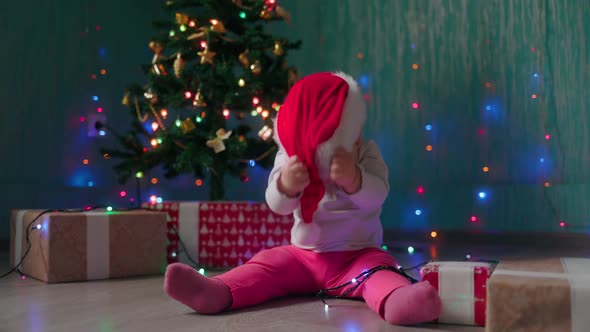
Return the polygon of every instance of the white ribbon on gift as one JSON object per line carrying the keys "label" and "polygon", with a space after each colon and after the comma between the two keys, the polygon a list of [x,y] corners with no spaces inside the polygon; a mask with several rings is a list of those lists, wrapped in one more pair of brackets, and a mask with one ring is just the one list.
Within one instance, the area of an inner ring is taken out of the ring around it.
{"label": "white ribbon on gift", "polygon": [[19,263],[22,258],[22,249],[23,225],[23,221],[24,215],[30,210],[18,210],[15,221],[15,225],[14,252],[14,264],[15,266]]}
{"label": "white ribbon on gift", "polygon": [[[86,262],[87,276],[87,280],[105,279],[109,277],[110,273],[110,246],[109,223],[109,215],[99,211],[90,211],[82,213],[86,216],[87,230],[86,234],[87,244],[87,257]],[[23,232],[23,226],[24,216],[29,210],[19,210],[16,215],[15,226],[14,257],[15,264],[18,264],[22,258],[23,242],[22,244]],[[47,224],[46,220],[39,223],[42,224]]]}
{"label": "white ribbon on gift", "polygon": [[494,271],[493,275],[520,276],[534,278],[546,278],[565,279],[570,283],[571,301],[571,316],[572,328],[571,332],[587,332],[590,325],[590,316],[587,309],[590,307],[590,259],[580,258],[561,258],[561,262],[565,273],[538,272],[526,271],[519,271],[502,269]]}
{"label": "white ribbon on gift", "polygon": [[84,213],[86,217],[87,230],[86,234],[87,252],[86,266],[87,270],[87,280],[107,279],[110,275],[110,244],[109,215],[101,211],[89,211]]}
{"label": "white ribbon on gift", "polygon": [[486,267],[491,268],[492,264],[479,262],[437,262],[433,265],[438,265],[439,296],[444,304],[450,304],[442,306],[442,311],[438,319],[440,323],[471,325],[475,323],[474,269],[477,267]]}
{"label": "white ribbon on gift", "polygon": [[200,204],[197,202],[179,202],[178,227],[179,236],[182,240],[185,246],[186,252],[183,252],[179,257],[179,261],[187,263],[190,261],[187,256],[187,252],[197,263],[199,259],[199,208]]}

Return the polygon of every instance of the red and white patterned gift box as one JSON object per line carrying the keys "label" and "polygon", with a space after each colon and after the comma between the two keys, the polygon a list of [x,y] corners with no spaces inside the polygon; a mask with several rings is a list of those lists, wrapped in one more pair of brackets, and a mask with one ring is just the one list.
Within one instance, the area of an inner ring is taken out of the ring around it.
{"label": "red and white patterned gift box", "polygon": [[[258,202],[166,202],[155,204],[147,203],[142,206],[150,209],[168,212],[168,236],[169,244],[167,248],[169,264],[176,261],[189,262],[186,253],[199,264],[212,268],[228,268],[241,265],[247,261],[255,254],[264,249],[290,244],[290,233],[293,222],[292,215],[282,216],[272,212],[266,203]],[[179,253],[180,245],[178,235],[184,244],[186,252]]]}
{"label": "red and white patterned gift box", "polygon": [[486,284],[493,271],[495,264],[480,262],[431,262],[423,267],[420,272],[423,281],[428,281],[433,287],[437,289],[442,302],[442,311],[438,321],[440,323],[464,325],[485,326],[486,308]]}

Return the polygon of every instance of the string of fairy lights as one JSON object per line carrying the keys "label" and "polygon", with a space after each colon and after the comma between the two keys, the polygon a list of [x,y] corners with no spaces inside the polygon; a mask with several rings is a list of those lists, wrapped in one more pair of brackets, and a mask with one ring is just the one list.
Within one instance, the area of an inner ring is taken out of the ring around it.
{"label": "string of fairy lights", "polygon": [[[561,218],[550,197],[551,176],[544,167],[547,157],[548,145],[555,141],[559,148],[562,168],[565,163],[565,157],[561,139],[561,134],[557,124],[550,126],[547,115],[548,109],[547,104],[552,104],[552,109],[556,111],[554,92],[551,88],[546,90],[548,103],[539,103],[539,112],[546,119],[545,126],[546,133],[540,139],[544,148],[545,154],[538,159],[539,165],[543,168],[541,186],[544,194],[544,198],[552,213],[552,217],[560,228],[565,228],[569,225]],[[326,312],[329,307],[326,298],[342,298],[358,288],[376,272],[387,270],[401,275],[414,284],[417,280],[405,273],[420,267],[427,263],[422,263],[416,266],[405,269],[400,266],[376,266],[361,272],[349,281],[332,288],[320,290],[317,294],[324,304]],[[30,233],[43,228],[37,221],[41,215],[50,212],[78,212],[82,210],[46,210],[26,225],[26,243],[27,247],[20,261],[9,271],[0,276],[2,278],[14,272],[20,272],[22,279],[26,278],[19,268],[29,253],[30,247]],[[81,126],[98,121],[106,122],[105,109],[100,95],[92,95],[90,98],[93,104],[91,114],[80,117]],[[192,265],[200,274],[205,275],[207,270],[193,259],[179,236],[180,249],[172,253],[175,257],[183,251]],[[541,75],[537,72],[531,72],[531,78],[538,81],[530,91],[530,99],[535,102],[542,98]],[[96,73],[91,73],[90,78],[94,84],[105,81],[107,70],[101,66]],[[553,63],[550,52],[546,52],[546,77],[553,78]],[[107,135],[105,131],[96,129],[93,125],[89,125],[88,137],[98,137]],[[423,111],[423,102],[419,100],[410,100],[409,106],[412,110]],[[259,107],[252,111],[252,116],[260,116],[267,119],[269,112]],[[485,201],[491,193],[484,190],[476,191],[476,200]],[[423,124],[425,133],[430,140],[433,123],[427,122]],[[483,85],[489,95],[493,94],[494,82],[490,80]],[[368,75],[361,75],[358,80],[361,86],[367,88],[369,79]],[[475,213],[466,218],[468,222],[475,223],[481,222],[480,216]],[[121,189],[119,196],[133,203],[135,198],[128,195],[127,191]],[[150,203],[163,203],[163,198],[157,195],[150,195],[149,199]],[[415,193],[421,197],[426,193],[426,188],[422,185],[415,188]],[[434,150],[434,142],[430,142],[423,148],[428,154]],[[487,163],[481,166],[481,172],[489,173],[491,165]],[[340,295],[331,297],[329,292],[348,288]],[[421,70],[421,63],[412,63],[410,67],[413,71]],[[419,217],[424,213],[424,206],[414,210],[414,214]],[[106,48],[99,48],[98,53],[103,60],[106,55]],[[481,112],[488,112],[493,110],[493,105],[484,105]],[[95,187],[95,179],[88,178],[87,187]],[[412,245],[406,248],[408,254],[413,255],[416,250]],[[91,163],[89,158],[85,156],[82,160],[82,165],[87,166]],[[151,125],[152,131],[156,131],[161,125],[154,121]],[[197,101],[198,97],[187,90],[186,98],[193,98]],[[157,177],[151,177],[149,182],[156,186],[159,182]],[[150,141],[151,147],[156,147],[160,142],[155,138]],[[431,238],[435,238],[439,235],[437,230],[433,230],[429,233]],[[169,113],[166,109],[161,109],[160,114],[165,119]],[[194,184],[198,187],[203,185],[203,179],[196,179]],[[543,56],[538,56],[540,63],[539,68],[544,68]],[[228,119],[231,110],[225,109],[222,114]],[[259,100],[255,96],[252,101],[253,106],[258,106]],[[539,50],[535,47],[530,47],[531,53],[537,54]],[[247,163],[253,168],[256,164],[256,160],[251,160]],[[138,172],[135,178],[140,179],[144,177],[143,172]],[[96,33],[101,32],[101,27],[98,25],[93,28]],[[109,205],[104,211],[110,212],[116,210]],[[356,56],[361,60],[365,58],[364,54],[360,53]],[[365,100],[370,101],[370,93],[365,93]],[[175,123],[179,128],[183,123],[178,119]],[[87,211],[97,208],[88,206],[83,210]],[[478,129],[477,134],[482,135],[484,129]],[[244,86],[245,82],[240,80],[237,85]],[[464,259],[471,260],[471,256],[467,254]],[[416,50],[416,45],[412,43],[412,49]],[[383,246],[382,250],[388,250],[387,246]],[[545,38],[549,38],[548,30]],[[273,108],[281,106],[277,103]],[[563,180],[563,173],[559,176]],[[173,229],[177,234],[179,230]]]}
{"label": "string of fairy lights", "polygon": [[[545,127],[546,133],[539,139],[546,152],[553,142],[557,145],[561,160],[561,167],[558,172],[557,178],[563,178],[562,172],[565,159],[560,130],[556,123],[550,123],[550,119],[547,115],[550,109],[555,109],[555,99],[551,88],[545,89],[546,97],[542,90],[544,81],[550,81],[554,70],[550,51],[546,52],[550,36],[550,28],[547,22],[544,41],[537,41],[542,47],[530,46],[533,61],[538,61],[538,70],[530,72],[530,77],[535,83],[531,85],[530,100],[536,102],[539,108],[539,113],[545,120]],[[90,94],[90,113],[79,116],[81,126],[88,126],[88,137],[104,137],[108,133],[103,130],[98,130],[91,124],[96,121],[105,122],[107,110],[103,103],[103,97],[98,94]],[[569,226],[567,222],[561,218],[551,198],[551,187],[557,179],[548,172],[547,163],[549,158],[545,155],[538,157],[538,163],[542,170],[541,186],[543,191],[543,196],[550,210],[557,226],[563,229]],[[104,47],[98,47],[92,51],[97,53],[100,62],[94,65],[94,70],[89,77],[94,88],[106,83],[108,72],[104,65],[108,50]],[[430,154],[436,148],[432,136],[435,124],[426,119],[423,124],[423,131],[430,142],[423,147],[423,151]],[[419,113],[425,120],[428,108],[422,100],[410,99],[408,103],[410,109]],[[259,105],[260,101],[259,97],[253,97],[252,102],[253,107],[252,116],[268,117],[269,112]],[[101,32],[103,28],[99,25],[93,26],[88,22],[86,30],[86,36],[96,38]],[[485,202],[489,199],[491,194],[490,189],[476,191],[474,198],[480,202]],[[493,77],[482,86],[488,96],[493,96],[496,88]],[[132,203],[137,199],[126,190],[120,189],[117,193],[120,198],[125,199]],[[418,73],[426,64],[415,62],[405,65],[410,71]],[[466,221],[470,223],[482,223],[479,213],[475,212],[466,216]],[[358,77],[359,84],[365,89],[369,87],[370,77],[367,73]],[[148,196],[149,203],[160,203],[165,200],[161,195],[152,192]],[[415,194],[423,200],[427,193],[424,184],[415,188]],[[148,184],[155,186],[161,183],[157,176],[149,176],[146,180]],[[490,174],[493,165],[485,163],[480,166],[480,171],[486,174]],[[425,216],[425,206],[420,206],[413,211],[416,217]],[[89,167],[92,159],[85,155],[81,160],[81,167]],[[86,185],[91,188],[97,184],[91,173],[87,178]],[[480,111],[485,112],[493,111],[494,105],[485,103]],[[198,103],[197,92],[187,91],[185,97],[195,99]],[[413,42],[410,46],[415,55],[420,50],[419,44]],[[162,125],[154,121],[148,125],[154,131],[158,130]],[[194,186],[201,187],[204,183],[203,179],[198,178],[194,180]],[[360,52],[355,56],[361,61],[366,61],[366,54]],[[169,114],[168,109],[158,111],[164,120]],[[244,161],[251,167],[256,167],[256,159]],[[143,180],[148,175],[137,171],[136,178]],[[430,232],[432,238],[438,237],[439,231],[433,228]],[[153,147],[159,145],[155,137],[149,142]],[[484,128],[477,128],[477,135],[484,135]],[[189,29],[190,21],[185,25],[181,25],[178,29]],[[365,91],[365,100],[370,101],[370,91]],[[173,124],[181,127],[182,121],[178,118]],[[489,48],[493,41],[487,39],[484,44]],[[247,83],[243,79],[235,83],[241,86]],[[276,109],[280,108],[280,103],[276,102],[271,106]],[[231,110],[223,110],[226,118],[230,115]],[[207,49],[206,41],[202,41],[203,50]],[[213,21],[212,26],[222,23]],[[416,75],[414,80],[419,79]],[[488,147],[482,146],[483,150]]]}
{"label": "string of fairy lights", "polygon": [[[563,168],[565,164],[565,156],[559,127],[557,121],[552,121],[548,114],[552,109],[554,113],[557,108],[555,104],[554,89],[544,87],[550,83],[554,74],[554,65],[548,48],[550,35],[550,28],[547,22],[544,42],[541,40],[537,42],[543,45],[541,50],[534,46],[529,47],[531,61],[535,63],[532,67],[538,67],[529,73],[529,78],[533,81],[529,86],[529,92],[528,97],[544,122],[545,133],[539,137],[539,143],[543,151],[536,160],[540,175],[538,185],[543,192],[544,201],[551,213],[551,218],[558,229],[575,228],[563,219],[552,200],[550,190],[553,183],[558,178],[563,179]],[[428,106],[418,98],[408,100],[408,108],[418,116],[423,125],[423,132],[428,143],[420,149],[426,153],[432,153],[435,148],[435,140],[433,136],[434,124],[428,118]],[[497,97],[496,92],[496,84],[492,76],[483,85],[485,99],[480,110],[482,120],[498,106],[492,100]],[[554,172],[550,172],[547,166],[550,147],[553,142],[557,145],[560,161],[558,169]],[[425,185],[420,185],[415,188],[415,193],[421,200],[420,207],[415,208],[413,213],[417,218],[425,215],[424,197],[426,193]],[[487,188],[483,190],[476,190],[474,199],[480,203],[485,204],[492,194],[491,189]],[[483,222],[482,217],[476,210],[465,217],[466,223],[479,224]],[[493,162],[489,160],[480,165],[479,171],[487,175],[492,175]],[[368,88],[370,79],[369,74],[363,74],[358,77],[358,82],[362,87]],[[425,64],[412,62],[407,69],[417,73]],[[480,140],[484,143],[480,147],[483,156],[488,156],[488,146],[484,140]],[[488,133],[484,126],[478,128],[474,133],[481,137]],[[420,50],[416,42],[409,46],[415,56]],[[439,230],[433,229],[429,232],[431,238],[436,238],[439,234]],[[490,39],[485,39],[485,45],[489,51],[493,43]],[[356,55],[359,60],[363,61],[367,58],[365,54],[361,52]],[[414,75],[412,81],[414,82],[420,79],[418,75]],[[493,228],[493,221],[489,221],[488,226]],[[490,52],[490,60],[493,64],[494,58]],[[416,85],[410,82],[412,89],[416,89]],[[413,253],[413,247],[409,247],[408,252]],[[369,101],[368,92],[364,97]]]}

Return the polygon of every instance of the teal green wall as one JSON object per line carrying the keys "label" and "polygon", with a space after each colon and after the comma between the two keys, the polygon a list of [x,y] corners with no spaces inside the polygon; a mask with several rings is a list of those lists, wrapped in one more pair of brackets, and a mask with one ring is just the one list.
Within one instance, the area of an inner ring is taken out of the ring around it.
{"label": "teal green wall", "polygon": [[[126,84],[144,82],[141,65],[150,62],[153,54],[147,46],[154,32],[152,21],[158,19],[175,19],[162,10],[163,1],[123,0],[37,0],[33,2],[15,1],[5,3],[0,11],[0,31],[6,50],[0,53],[0,60],[4,71],[0,76],[0,99],[2,103],[0,114],[0,216],[0,251],[4,249],[8,236],[8,222],[11,208],[78,208],[90,205],[111,205],[124,208],[129,205],[129,197],[135,196],[135,184],[119,185],[111,168],[112,163],[103,159],[98,152],[99,146],[113,144],[111,137],[88,137],[88,123],[81,123],[79,119],[96,113],[96,107],[103,107],[107,123],[119,131],[127,128],[130,122],[127,108],[120,104]],[[143,200],[153,193],[168,200],[205,200],[209,191],[205,186],[197,188],[192,177],[183,177],[171,182],[164,181],[160,173],[147,175],[142,185]],[[263,200],[268,171],[254,167],[250,173],[250,183],[242,183],[236,179],[228,179],[226,192],[229,199],[240,200]],[[104,68],[108,74],[93,81],[90,76]],[[148,184],[152,175],[161,180],[156,186]],[[127,191],[128,197],[121,198],[118,193]],[[91,100],[94,95],[101,97],[98,103]],[[89,159],[88,167],[81,164],[83,159]],[[94,182],[92,188],[87,185],[88,181]]]}
{"label": "teal green wall", "polygon": [[[382,216],[386,228],[514,230],[548,231],[558,229],[551,207],[571,225],[570,231],[585,231],[590,217],[590,146],[588,123],[590,80],[590,20],[590,2],[583,0],[514,0],[492,1],[466,0],[321,0],[285,0],[284,4],[294,17],[291,25],[277,28],[287,36],[304,40],[303,48],[291,57],[302,73],[340,69],[367,79],[370,114],[365,136],[377,139],[389,166],[392,190]],[[99,94],[110,124],[123,129],[129,121],[119,102],[126,83],[143,81],[139,65],[152,59],[147,44],[151,35],[151,20],[163,15],[159,3],[136,0],[120,2],[112,0],[58,1],[41,0],[33,2],[6,2],[0,14],[0,30],[6,50],[0,54],[4,72],[0,77],[0,150],[3,155],[0,176],[0,241],[8,236],[7,216],[10,208],[75,207],[96,203],[128,204],[116,194],[121,190],[134,191],[133,186],[117,186],[109,163],[100,159],[96,148],[110,138],[89,138],[77,119],[93,111],[92,94]],[[204,199],[208,190],[195,188],[190,178],[146,189],[144,194],[157,193],[168,199]],[[262,199],[267,172],[253,168],[249,185],[228,180],[229,199]],[[88,76],[103,67],[109,71],[105,78],[94,83]],[[488,191],[489,198],[483,203],[475,195],[482,188]],[[547,176],[553,185],[544,192],[542,183]],[[83,169],[80,160],[88,156],[92,165]],[[468,220],[473,213],[482,221],[472,225]],[[419,197],[414,190],[424,185],[426,193]],[[79,186],[89,180],[96,182],[93,188]],[[485,163],[492,169],[487,175],[480,170]],[[409,106],[416,100],[422,106],[416,111]],[[100,47],[108,49],[105,56],[97,56]],[[423,129],[427,123],[434,125],[430,133]],[[493,81],[493,89],[485,89],[486,81]],[[477,134],[478,127],[486,129],[483,137]],[[418,72],[411,69],[412,63],[420,64]],[[424,213],[418,217],[413,212],[419,207]],[[494,106],[491,112],[484,111],[487,104]],[[550,141],[543,140],[546,133],[553,135]],[[432,143],[432,153],[423,148]],[[536,91],[540,98],[529,98]],[[101,24],[101,31],[92,30]]]}
{"label": "teal green wall", "polygon": [[[113,199],[122,188],[117,185],[109,165],[101,162],[97,147],[110,138],[89,138],[87,134],[88,125],[80,123],[79,118],[95,112],[97,106],[103,107],[110,123],[120,128],[127,124],[126,114],[120,104],[123,89],[127,83],[143,79],[140,64],[151,57],[147,44],[151,33],[151,20],[161,15],[159,3],[151,3],[139,0],[120,1],[110,0],[38,0],[34,1],[14,1],[3,3],[0,13],[0,34],[3,39],[4,51],[0,53],[0,61],[4,68],[0,78],[0,99],[2,103],[0,114],[0,149],[1,153],[0,176],[0,252],[3,248],[1,243],[8,238],[8,217],[11,208],[52,208],[79,207],[97,203],[127,204]],[[90,74],[99,72],[103,68],[107,69],[107,75],[95,81],[90,79]],[[90,99],[95,94],[101,97],[100,103],[95,103]],[[86,158],[90,160],[90,166],[84,167],[81,161]],[[80,186],[94,180],[95,187]],[[103,56],[100,52],[101,48],[107,49]],[[96,32],[97,24],[102,28]]]}
{"label": "teal green wall", "polygon": [[[287,1],[294,17],[294,26],[285,30],[292,36],[302,33],[305,47],[295,59],[305,73],[320,70],[344,70],[359,78],[368,78],[369,116],[365,135],[378,141],[389,167],[392,191],[384,210],[383,223],[389,228],[513,230],[547,231],[558,230],[559,218],[563,218],[572,231],[587,231],[590,220],[590,136],[589,124],[590,100],[590,2],[583,0],[510,0],[494,1],[460,0],[365,1],[349,0],[298,1]],[[478,190],[485,190],[489,196],[484,201],[477,199]],[[425,186],[425,195],[419,196],[415,191],[418,186]],[[477,225],[468,221],[473,214],[481,219]],[[410,108],[415,100],[421,105],[417,110]],[[424,130],[426,123],[434,126],[431,132]],[[426,152],[425,145],[433,145],[433,152]],[[551,182],[551,187],[544,190],[545,179]],[[422,209],[423,215],[415,216],[415,209]],[[491,167],[488,173],[481,171],[484,165]],[[412,70],[413,63],[419,64],[419,70]],[[486,88],[485,82],[493,82],[492,88]],[[545,140],[547,132],[552,138]]]}

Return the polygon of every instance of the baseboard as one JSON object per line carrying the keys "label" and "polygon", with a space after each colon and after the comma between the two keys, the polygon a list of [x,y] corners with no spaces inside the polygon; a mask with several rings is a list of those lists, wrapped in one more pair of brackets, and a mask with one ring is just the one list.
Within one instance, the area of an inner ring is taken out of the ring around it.
{"label": "baseboard", "polygon": [[[413,231],[388,229],[384,231],[384,242],[388,245],[402,245],[414,243],[429,243],[443,245],[461,245],[504,246],[515,246],[530,247],[541,246],[545,248],[573,248],[581,250],[590,250],[590,234],[576,233],[522,232],[499,232],[493,233],[489,232],[483,233],[459,231],[438,231],[436,238],[432,238],[430,232],[422,231]],[[0,238],[0,252],[8,252],[10,243],[9,239]]]}
{"label": "baseboard", "polygon": [[438,231],[435,238],[431,236],[430,231],[413,231],[388,229],[384,231],[385,244],[427,243],[446,245],[472,245],[495,246],[497,245],[506,246],[541,247],[546,248],[570,248],[590,250],[590,234],[565,232],[561,233],[543,232],[487,232],[445,231]]}

